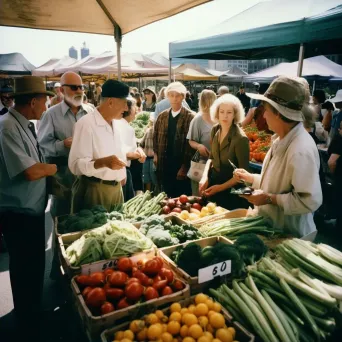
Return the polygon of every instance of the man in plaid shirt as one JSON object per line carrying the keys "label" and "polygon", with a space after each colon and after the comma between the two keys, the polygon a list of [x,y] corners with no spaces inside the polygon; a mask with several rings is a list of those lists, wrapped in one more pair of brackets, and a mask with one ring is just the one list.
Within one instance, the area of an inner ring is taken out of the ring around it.
{"label": "man in plaid shirt", "polygon": [[163,189],[169,197],[177,197],[182,194],[191,194],[191,186],[187,174],[194,151],[188,142],[186,137],[189,129],[190,123],[194,116],[193,112],[183,107],[182,102],[185,98],[186,90],[185,86],[179,82],[173,82],[166,88],[165,93],[170,102],[171,107],[160,114],[158,117],[154,127],[153,139],[154,161],[156,168],[158,182],[162,184]]}

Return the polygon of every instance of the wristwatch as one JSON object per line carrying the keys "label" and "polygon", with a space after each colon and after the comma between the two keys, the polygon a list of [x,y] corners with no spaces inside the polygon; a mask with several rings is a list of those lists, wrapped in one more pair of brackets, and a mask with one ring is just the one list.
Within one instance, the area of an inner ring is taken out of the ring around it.
{"label": "wristwatch", "polygon": [[267,196],[266,203],[272,205],[273,204],[272,197],[271,196]]}

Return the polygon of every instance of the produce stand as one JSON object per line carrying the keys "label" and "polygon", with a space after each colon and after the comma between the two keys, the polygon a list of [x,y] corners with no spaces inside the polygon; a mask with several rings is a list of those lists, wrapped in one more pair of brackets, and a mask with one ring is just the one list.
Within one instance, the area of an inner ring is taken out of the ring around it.
{"label": "produce stand", "polygon": [[[234,321],[232,316],[223,308],[222,312],[226,321],[227,326],[235,327],[236,333],[235,340],[241,342],[254,342],[255,338],[253,334],[252,334],[247,330],[240,324],[238,322]],[[104,330],[101,335],[101,342],[112,342],[114,339],[114,334],[121,330],[125,330],[129,328],[129,321],[118,326],[108,329]],[[183,307],[189,306],[189,305],[194,303],[194,296],[180,301],[179,304]],[[170,307],[161,310],[166,314],[170,314]]]}
{"label": "produce stand", "polygon": [[[206,290],[210,284],[210,281],[202,283],[198,283],[198,277],[193,277],[187,273],[176,264],[170,257],[173,252],[180,246],[185,247],[188,243],[177,245],[160,249],[160,255],[164,258],[166,262],[174,271],[179,273],[183,279],[185,279],[190,286],[191,294],[195,294]],[[208,238],[204,238],[199,240],[191,241],[197,244],[203,248],[209,246],[213,246],[218,242],[222,242],[226,244],[232,244],[233,242],[223,237],[212,237]]]}
{"label": "produce stand", "polygon": [[[90,342],[97,338],[103,330],[117,324],[121,324],[128,317],[132,319],[139,317],[144,313],[153,311],[170,303],[175,302],[188,298],[190,295],[190,288],[184,279],[177,277],[183,283],[185,287],[181,290],[165,296],[132,305],[126,308],[114,311],[104,315],[94,316],[86,304],[81,291],[76,281],[76,276],[71,281],[71,286],[73,294],[74,306],[81,320],[82,324],[89,339]],[[140,253],[140,254],[132,257],[132,259],[138,260],[139,258],[143,257],[145,261],[150,259],[153,257],[153,253]],[[178,271],[176,275],[180,275]],[[167,263],[166,265],[163,267],[167,267]]]}

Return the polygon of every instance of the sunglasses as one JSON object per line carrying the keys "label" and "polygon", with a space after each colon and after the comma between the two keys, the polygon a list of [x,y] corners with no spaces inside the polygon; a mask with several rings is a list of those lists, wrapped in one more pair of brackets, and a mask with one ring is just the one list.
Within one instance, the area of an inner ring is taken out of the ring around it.
{"label": "sunglasses", "polygon": [[11,96],[7,96],[2,95],[0,96],[2,99],[6,99],[9,100],[14,98]]}
{"label": "sunglasses", "polygon": [[68,84],[64,84],[61,86],[65,86],[69,87],[72,91],[77,91],[78,89],[83,90],[85,89],[84,85],[74,85]]}

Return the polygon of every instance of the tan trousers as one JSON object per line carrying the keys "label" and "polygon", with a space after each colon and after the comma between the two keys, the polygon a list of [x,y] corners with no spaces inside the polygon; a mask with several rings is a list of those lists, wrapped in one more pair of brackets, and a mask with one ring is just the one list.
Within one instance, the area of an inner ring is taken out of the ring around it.
{"label": "tan trousers", "polygon": [[120,182],[115,186],[94,182],[88,180],[84,177],[78,177],[75,182],[72,188],[72,200],[71,213],[77,213],[83,209],[90,209],[96,205],[102,205],[109,212],[113,211],[116,205],[124,203],[123,196],[122,187]]}

